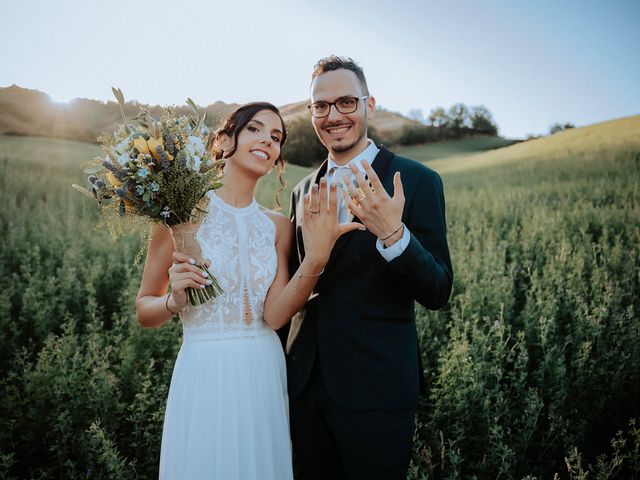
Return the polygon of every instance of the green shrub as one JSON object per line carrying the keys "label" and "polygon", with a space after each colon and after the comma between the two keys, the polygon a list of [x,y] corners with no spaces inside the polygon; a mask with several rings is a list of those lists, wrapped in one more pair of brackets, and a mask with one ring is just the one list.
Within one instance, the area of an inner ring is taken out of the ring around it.
{"label": "green shrub", "polygon": [[[624,478],[640,478],[640,401],[640,258],[639,184],[640,152],[616,146],[582,152],[568,149],[539,158],[444,174],[447,201],[448,235],[454,266],[454,291],[448,307],[436,313],[418,309],[418,325],[428,390],[418,412],[413,458],[409,479],[463,479]],[[173,365],[180,343],[181,327],[176,320],[159,329],[143,330],[135,321],[133,307],[142,267],[133,263],[140,246],[140,236],[135,231],[115,242],[95,228],[98,218],[94,205],[69,187],[84,180],[79,165],[98,149],[70,142],[0,137],[0,233],[4,242],[0,243],[0,357],[0,479],[79,478],[118,479],[157,478],[163,415]],[[296,179],[304,175],[304,169],[292,167]]]}

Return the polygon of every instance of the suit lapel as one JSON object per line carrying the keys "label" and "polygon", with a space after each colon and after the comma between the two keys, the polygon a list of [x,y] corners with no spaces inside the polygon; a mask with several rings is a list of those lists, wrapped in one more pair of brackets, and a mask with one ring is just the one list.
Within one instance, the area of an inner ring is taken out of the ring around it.
{"label": "suit lapel", "polygon": [[[381,145],[379,153],[376,156],[372,164],[372,168],[382,183],[388,171],[394,154]],[[352,238],[356,231],[350,231],[339,238],[333,248],[326,266],[324,270],[331,268],[336,259]],[[347,221],[351,222],[352,221],[362,223],[362,221],[351,213],[350,213]],[[321,176],[316,178],[318,182]],[[326,171],[326,164],[325,166],[325,173]]]}

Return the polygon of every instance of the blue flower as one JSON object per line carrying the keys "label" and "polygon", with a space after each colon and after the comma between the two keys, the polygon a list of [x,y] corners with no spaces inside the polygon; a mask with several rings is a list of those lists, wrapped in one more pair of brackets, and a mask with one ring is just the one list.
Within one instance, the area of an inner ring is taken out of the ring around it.
{"label": "blue flower", "polygon": [[144,167],[138,170],[138,176],[142,178],[146,178],[150,173],[150,172],[149,168],[145,167]]}
{"label": "blue flower", "polygon": [[145,190],[144,191],[144,187],[141,185],[137,185],[136,188],[136,193],[139,195],[143,195]]}
{"label": "blue flower", "polygon": [[153,181],[150,185],[150,188],[152,192],[157,192],[159,189],[159,184],[157,182]]}

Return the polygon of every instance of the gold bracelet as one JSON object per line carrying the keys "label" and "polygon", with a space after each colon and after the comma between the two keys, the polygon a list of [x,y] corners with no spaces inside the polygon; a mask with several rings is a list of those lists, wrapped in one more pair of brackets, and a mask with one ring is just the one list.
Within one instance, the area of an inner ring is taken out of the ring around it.
{"label": "gold bracelet", "polygon": [[312,277],[319,276],[323,273],[325,269],[323,267],[322,271],[317,274],[303,274],[300,272],[297,273],[297,276],[300,278],[304,276],[308,277]]}
{"label": "gold bracelet", "polygon": [[170,313],[175,316],[175,315],[179,314],[181,310],[177,312],[172,312],[168,306],[169,297],[170,298],[172,294],[172,292],[169,292],[166,299],[165,304],[165,306],[167,310]]}
{"label": "gold bracelet", "polygon": [[403,228],[404,224],[400,223],[402,224],[390,235],[382,239],[381,238],[381,242],[383,242],[394,236],[397,233]]}

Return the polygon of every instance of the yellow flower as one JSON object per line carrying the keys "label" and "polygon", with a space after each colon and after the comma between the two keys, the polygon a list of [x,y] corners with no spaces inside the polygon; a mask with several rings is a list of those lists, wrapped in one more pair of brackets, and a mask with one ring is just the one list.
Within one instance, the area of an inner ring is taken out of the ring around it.
{"label": "yellow flower", "polygon": [[159,147],[162,151],[164,147],[162,140],[159,140],[153,137],[150,137],[150,138],[147,142],[151,155],[157,160],[159,160],[159,155],[157,151]]}
{"label": "yellow flower", "polygon": [[112,172],[108,172],[106,176],[111,185],[112,185],[115,187],[119,187],[121,186],[123,182],[119,181]]}
{"label": "yellow flower", "polygon": [[142,137],[138,137],[134,139],[134,146],[138,151],[139,152],[143,154],[150,154],[149,147],[146,140]]}

